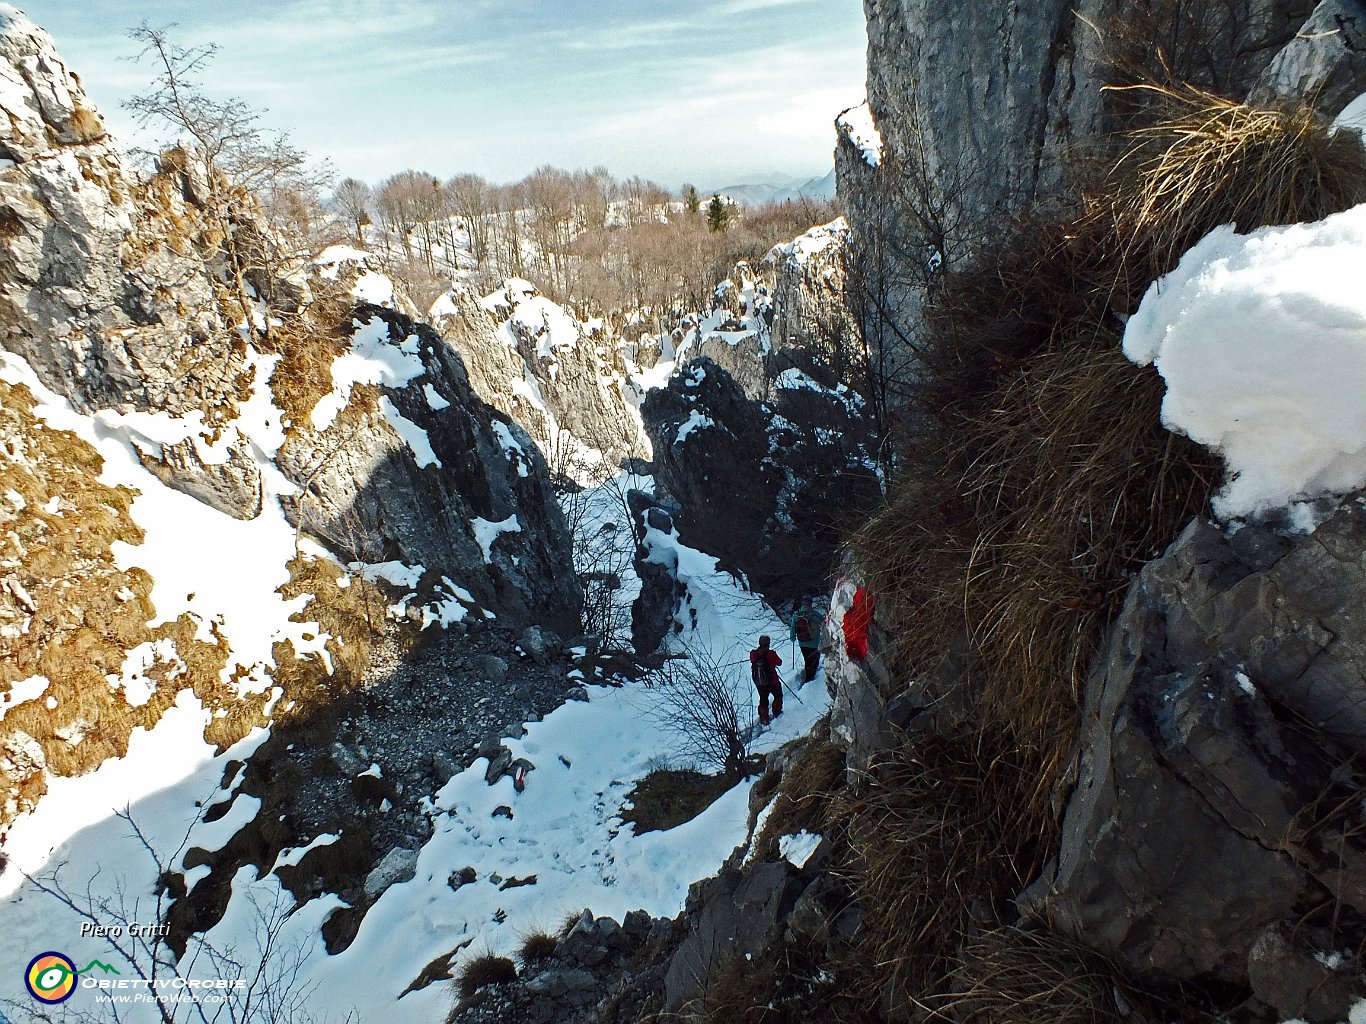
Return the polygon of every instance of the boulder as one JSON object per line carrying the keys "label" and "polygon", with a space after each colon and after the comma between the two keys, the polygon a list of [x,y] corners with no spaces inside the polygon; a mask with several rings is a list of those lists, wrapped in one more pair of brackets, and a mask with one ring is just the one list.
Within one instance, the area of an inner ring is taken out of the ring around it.
{"label": "boulder", "polygon": [[1352,100],[1366,91],[1366,12],[1355,0],[1321,0],[1295,35],[1276,54],[1254,84],[1248,96],[1248,103],[1258,106],[1272,106],[1306,100],[1329,116],[1336,115]]}
{"label": "boulder", "polygon": [[400,847],[395,847],[389,851],[366,877],[364,885],[364,893],[371,898],[377,898],[390,886],[411,880],[415,875],[419,855],[417,850]]}
{"label": "boulder", "polygon": [[[1287,928],[1326,928],[1322,942],[1357,946],[1355,922],[1366,908],[1366,841],[1336,816],[1358,787],[1350,762],[1366,745],[1362,722],[1366,623],[1366,509],[1352,501],[1310,535],[1289,539],[1252,524],[1231,532],[1197,521],[1135,581],[1088,686],[1074,789],[1066,808],[1057,863],[1021,900],[1024,909],[1047,918],[1062,933],[1111,957],[1142,978],[1191,979],[1251,987],[1282,1016],[1331,1021],[1341,1017],[1340,977],[1318,975],[1284,940]],[[1347,932],[1331,933],[1334,920]]]}
{"label": "boulder", "polygon": [[796,898],[804,888],[792,866],[785,861],[758,863],[745,872],[725,868],[719,876],[696,884],[689,896],[688,918],[691,930],[670,960],[666,975],[666,1011],[675,1013],[706,990],[713,972],[731,957],[759,954],[781,935]]}

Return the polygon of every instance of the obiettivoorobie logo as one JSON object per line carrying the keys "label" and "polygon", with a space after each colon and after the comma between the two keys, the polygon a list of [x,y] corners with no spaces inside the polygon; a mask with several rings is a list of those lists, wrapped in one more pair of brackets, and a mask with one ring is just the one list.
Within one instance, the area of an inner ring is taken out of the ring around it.
{"label": "obiettivoorobie logo", "polygon": [[117,969],[99,960],[94,960],[83,969],[77,972],[72,960],[64,954],[54,951],[46,951],[33,958],[25,972],[25,984],[31,996],[41,1003],[53,1005],[63,1002],[74,993],[78,977],[97,969],[106,974],[120,974]]}

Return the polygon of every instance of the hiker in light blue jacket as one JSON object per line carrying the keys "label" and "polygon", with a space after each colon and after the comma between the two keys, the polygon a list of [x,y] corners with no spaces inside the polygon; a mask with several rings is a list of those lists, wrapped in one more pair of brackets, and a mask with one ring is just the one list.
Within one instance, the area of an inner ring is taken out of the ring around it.
{"label": "hiker in light blue jacket", "polygon": [[810,682],[815,676],[819,668],[820,656],[820,624],[809,597],[803,596],[800,601],[790,620],[791,637],[799,645],[803,657],[804,669],[803,682]]}

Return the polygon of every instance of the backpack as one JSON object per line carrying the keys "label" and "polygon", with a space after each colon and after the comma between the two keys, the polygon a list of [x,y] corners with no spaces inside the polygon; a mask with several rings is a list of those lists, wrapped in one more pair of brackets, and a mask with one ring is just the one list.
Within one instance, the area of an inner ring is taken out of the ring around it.
{"label": "backpack", "polygon": [[804,643],[812,639],[812,630],[809,616],[803,614],[795,621],[794,626],[795,634],[798,641]]}

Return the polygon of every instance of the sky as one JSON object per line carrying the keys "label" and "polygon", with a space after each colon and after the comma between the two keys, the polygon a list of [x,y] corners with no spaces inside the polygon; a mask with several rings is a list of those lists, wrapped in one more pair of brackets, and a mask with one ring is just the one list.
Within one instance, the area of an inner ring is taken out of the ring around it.
{"label": "sky", "polygon": [[146,88],[152,70],[131,60],[139,49],[126,32],[145,20],[156,28],[175,22],[172,38],[183,46],[215,43],[220,49],[201,84],[214,97],[237,96],[268,112],[263,121],[315,156],[329,159],[338,174],[373,182],[410,167],[444,177],[469,170],[500,182],[515,180],[544,163],[570,168],[604,165],[618,177],[640,174],[674,188],[687,180],[704,187],[811,178],[831,170],[835,115],[864,98],[866,39],[861,0],[235,0],[16,0],[16,5],[47,30],[124,146],[146,143],[120,102]]}

